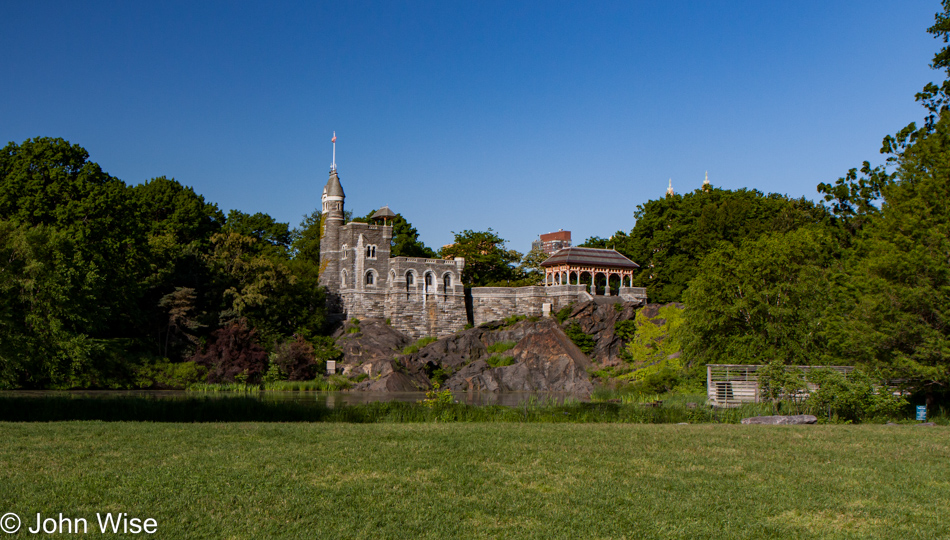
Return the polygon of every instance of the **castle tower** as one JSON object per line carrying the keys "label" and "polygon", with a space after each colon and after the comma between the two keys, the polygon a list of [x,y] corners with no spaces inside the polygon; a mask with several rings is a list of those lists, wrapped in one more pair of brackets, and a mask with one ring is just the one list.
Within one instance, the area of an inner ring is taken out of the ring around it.
{"label": "castle tower", "polygon": [[[335,159],[335,146],[336,138],[335,133],[331,141],[333,145],[333,161],[331,165],[328,181],[323,190],[322,199],[323,228],[321,232],[320,251],[320,270],[319,283],[327,288],[331,296],[338,295],[342,287],[340,262],[342,257],[340,241],[340,235],[344,222],[344,205],[345,195],[337,173]],[[334,312],[334,302],[330,300],[329,305]]]}

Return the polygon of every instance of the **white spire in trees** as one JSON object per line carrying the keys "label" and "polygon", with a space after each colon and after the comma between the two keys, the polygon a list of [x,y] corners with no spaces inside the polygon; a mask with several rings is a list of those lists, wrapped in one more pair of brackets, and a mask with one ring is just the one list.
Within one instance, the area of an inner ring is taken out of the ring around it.
{"label": "white spire in trees", "polygon": [[708,178],[708,169],[705,174],[705,179],[703,183],[702,189],[705,191],[709,190],[711,187],[711,185]]}
{"label": "white spire in trees", "polygon": [[667,196],[673,196],[674,194],[674,192],[672,186],[672,180],[670,177],[669,184],[666,194],[667,192]]}

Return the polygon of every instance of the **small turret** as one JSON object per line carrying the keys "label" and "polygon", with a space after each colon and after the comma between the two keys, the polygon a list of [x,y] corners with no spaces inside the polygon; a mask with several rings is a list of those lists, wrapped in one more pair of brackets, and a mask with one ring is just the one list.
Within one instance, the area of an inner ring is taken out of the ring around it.
{"label": "small turret", "polygon": [[384,226],[386,225],[388,220],[392,220],[396,215],[386,204],[372,216],[371,219],[377,222],[382,219]]}
{"label": "small turret", "polygon": [[344,225],[344,209],[345,195],[337,172],[335,158],[335,149],[336,137],[335,132],[331,141],[333,145],[333,158],[328,181],[324,187],[322,197],[323,229],[320,244],[320,264],[321,270],[319,278],[320,284],[326,286],[333,294],[341,289],[340,277],[341,246],[341,229]]}

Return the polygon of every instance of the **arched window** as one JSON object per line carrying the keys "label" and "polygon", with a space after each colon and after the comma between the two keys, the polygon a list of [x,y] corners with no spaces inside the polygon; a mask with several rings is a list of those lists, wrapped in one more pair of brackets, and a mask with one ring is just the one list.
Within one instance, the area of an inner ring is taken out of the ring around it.
{"label": "arched window", "polygon": [[346,259],[347,257],[347,251],[348,247],[347,244],[343,244],[341,248],[341,259]]}
{"label": "arched window", "polygon": [[451,289],[452,285],[452,273],[447,273],[443,275],[443,288],[444,300],[447,301],[448,299],[448,294]]}
{"label": "arched window", "polygon": [[432,273],[428,272],[424,274],[424,290],[426,294],[431,294],[435,292],[434,281],[434,277]]}
{"label": "arched window", "polygon": [[345,270],[341,272],[341,288],[345,288],[346,286],[347,278],[347,274]]}
{"label": "arched window", "polygon": [[389,274],[389,278],[388,283],[389,288],[392,288],[395,280],[396,275],[394,270],[391,270]]}
{"label": "arched window", "polygon": [[411,271],[406,273],[406,296],[407,302],[411,297],[411,289],[413,288],[415,279],[413,272]]}
{"label": "arched window", "polygon": [[366,272],[365,280],[365,284],[369,286],[375,286],[376,279],[375,278],[375,272],[371,271]]}
{"label": "arched window", "polygon": [[374,245],[368,245],[365,249],[365,255],[367,259],[376,259],[376,246]]}

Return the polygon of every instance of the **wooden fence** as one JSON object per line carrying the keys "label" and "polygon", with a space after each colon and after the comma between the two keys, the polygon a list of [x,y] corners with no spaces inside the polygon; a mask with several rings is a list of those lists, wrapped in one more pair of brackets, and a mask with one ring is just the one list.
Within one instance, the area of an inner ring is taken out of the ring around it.
{"label": "wooden fence", "polygon": [[[707,366],[707,395],[709,404],[719,407],[736,407],[743,403],[755,403],[762,400],[756,372],[765,366],[758,365],[711,364]],[[786,370],[797,369],[806,373],[811,370],[818,369],[832,369],[847,376],[854,368],[850,366],[786,366]],[[809,391],[814,391],[817,387],[809,383]],[[807,397],[807,392],[805,395],[795,397]]]}

